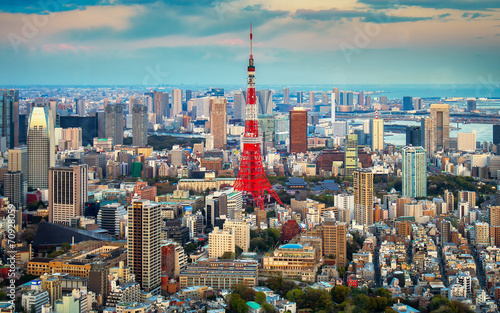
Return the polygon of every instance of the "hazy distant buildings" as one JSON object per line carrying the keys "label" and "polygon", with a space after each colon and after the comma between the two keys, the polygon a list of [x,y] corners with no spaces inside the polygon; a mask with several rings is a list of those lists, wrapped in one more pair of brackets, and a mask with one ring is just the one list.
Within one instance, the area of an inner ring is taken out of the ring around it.
{"label": "hazy distant buildings", "polygon": [[290,153],[303,153],[307,152],[307,111],[300,107],[296,107],[290,111],[290,129],[289,127],[290,135]]}
{"label": "hazy distant buildings", "polygon": [[404,147],[402,150],[402,195],[410,197],[427,197],[427,175],[426,152],[422,147]]}
{"label": "hazy distant buildings", "polygon": [[334,96],[334,98],[336,105],[339,105],[340,104],[339,100],[340,102],[340,93],[339,88],[333,88],[332,92]]}
{"label": "hazy distant buildings", "polygon": [[123,145],[123,106],[120,104],[108,104],[105,109],[106,115],[106,122],[105,128],[106,126],[105,138],[113,138],[114,144],[117,145]]}
{"label": "hazy distant buildings", "polygon": [[142,147],[147,146],[147,107],[141,104],[134,104],[132,111],[133,116],[132,117],[133,139],[133,146],[137,146]]}
{"label": "hazy distant buildings", "polygon": [[76,105],[76,114],[81,117],[84,117],[85,115],[85,101],[82,99],[75,99]]}
{"label": "hazy distant buildings", "polygon": [[34,107],[31,112],[27,137],[28,147],[28,170],[29,174],[28,179],[28,186],[34,189],[48,189],[49,185],[48,179],[49,177],[48,172],[50,167],[55,166],[55,149],[54,128],[52,116],[52,112],[47,107]]}
{"label": "hazy distant buildings", "polygon": [[235,119],[244,120],[246,119],[246,91],[236,91],[234,95],[234,117]]}
{"label": "hazy distant buildings", "polygon": [[49,222],[70,225],[71,218],[83,215],[84,208],[84,204],[88,199],[88,166],[85,164],[68,167],[54,167],[49,169]]}
{"label": "hazy distant buildings", "polygon": [[472,112],[476,111],[476,100],[472,100],[471,98],[471,100],[467,100],[467,112]]}
{"label": "hazy distant buildings", "polygon": [[227,99],[222,97],[210,97],[210,132],[213,136],[214,140],[214,148],[219,149],[225,149],[227,144]]}
{"label": "hazy distant buildings", "polygon": [[430,149],[429,153],[433,154],[437,151],[447,151],[449,148],[449,135],[450,131],[449,120],[449,104],[432,104],[430,108],[431,114],[430,113],[431,123],[431,132]]}
{"label": "hazy distant buildings", "polygon": [[[158,124],[162,124],[163,122],[163,118],[165,117],[169,117],[169,94],[165,92],[161,92],[155,91],[153,92],[154,106],[154,111],[156,115],[156,123]],[[147,113],[147,109],[146,107],[146,111]]]}
{"label": "hazy distant buildings", "polygon": [[311,105],[311,106],[315,104],[315,95],[314,91],[310,91],[309,94],[309,105]]}
{"label": "hazy distant buildings", "polygon": [[297,91],[297,104],[299,104],[303,103],[303,93],[299,91],[298,93]]}
{"label": "hazy distant buildings", "polygon": [[283,91],[283,103],[287,105],[289,104],[289,88],[284,88]]}
{"label": "hazy distant buildings", "polygon": [[493,144],[497,145],[500,144],[500,125],[493,125]]}
{"label": "hazy distant buildings", "polygon": [[345,155],[344,160],[345,176],[352,176],[353,172],[358,169],[358,136],[355,134],[348,134],[345,143]]}

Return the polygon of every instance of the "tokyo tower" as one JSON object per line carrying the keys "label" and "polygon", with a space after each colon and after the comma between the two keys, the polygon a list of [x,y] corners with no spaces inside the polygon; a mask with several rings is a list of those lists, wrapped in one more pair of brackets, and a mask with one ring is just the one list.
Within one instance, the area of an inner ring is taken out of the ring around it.
{"label": "tokyo tower", "polygon": [[276,199],[281,204],[283,204],[270,184],[268,179],[264,171],[260,147],[261,137],[259,137],[255,85],[255,70],[252,46],[252,27],[250,24],[250,52],[248,70],[246,114],[245,129],[244,137],[242,138],[243,144],[243,151],[238,175],[233,189],[252,195],[257,206],[262,210],[264,209],[264,192],[266,191]]}

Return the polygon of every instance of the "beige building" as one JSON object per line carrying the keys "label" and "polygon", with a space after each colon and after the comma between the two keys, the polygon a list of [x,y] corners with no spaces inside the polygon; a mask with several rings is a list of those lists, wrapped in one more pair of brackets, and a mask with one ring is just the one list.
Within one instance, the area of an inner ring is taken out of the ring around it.
{"label": "beige building", "polygon": [[218,258],[223,256],[225,252],[235,253],[235,233],[231,230],[223,230],[215,227],[209,235],[209,258]]}
{"label": "beige building", "polygon": [[353,171],[354,207],[354,218],[358,224],[363,225],[372,225],[373,223],[373,173],[368,171]]}
{"label": "beige building", "polygon": [[463,201],[468,202],[469,206],[471,209],[475,207],[476,205],[476,193],[473,191],[459,191],[458,196],[458,201],[461,202]]}
{"label": "beige building", "polygon": [[82,147],[82,129],[80,128],[69,128],[65,129],[61,129],[61,135],[62,139],[68,142],[71,150],[78,150],[81,145]]}
{"label": "beige building", "polygon": [[227,98],[222,98],[210,97],[210,132],[213,136],[214,140],[214,148],[219,149],[225,149],[227,142]]}
{"label": "beige building", "polygon": [[437,151],[441,151],[442,150],[447,151],[449,148],[449,137],[450,129],[449,122],[450,118],[449,111],[449,104],[432,104],[430,108],[431,128],[431,132],[430,149],[429,154],[432,155]]}
{"label": "beige building", "polygon": [[264,257],[262,261],[264,271],[271,273],[279,273],[284,278],[297,278],[309,282],[314,282],[319,265],[319,261],[317,258],[316,248],[307,243],[303,245],[299,244],[286,244],[279,247],[271,254]]}
{"label": "beige building", "polygon": [[49,168],[55,166],[55,142],[54,119],[52,111],[45,107],[34,107],[32,110],[29,122],[27,137],[28,159],[28,186],[34,189],[47,189],[49,184]]}
{"label": "beige building", "polygon": [[482,245],[486,246],[490,245],[490,228],[489,224],[480,222],[476,222],[475,226],[476,234],[476,245]]}
{"label": "beige building", "polygon": [[239,220],[235,220],[227,219],[224,224],[224,230],[230,230],[234,233],[235,239],[235,245],[241,248],[244,252],[248,252],[250,247],[250,224],[245,221]]}
{"label": "beige building", "polygon": [[492,227],[496,227],[500,226],[500,206],[493,206],[489,208],[490,212],[490,226]]}
{"label": "beige building", "polygon": [[323,255],[328,256],[333,256],[336,260],[336,266],[346,266],[347,260],[346,240],[347,228],[347,223],[336,222],[332,220],[328,220],[324,222],[323,231]]}
{"label": "beige building", "polygon": [[28,156],[26,147],[17,147],[13,149],[9,149],[8,154],[8,172],[22,172],[24,176],[23,179],[25,181],[27,180],[28,170]]}
{"label": "beige building", "polygon": [[371,127],[372,145],[371,147],[372,151],[382,151],[384,147],[384,121],[385,120],[376,118],[371,120]]}
{"label": "beige building", "polygon": [[68,167],[54,167],[49,169],[49,222],[69,225],[72,218],[83,215],[84,204],[88,199],[88,168],[86,164],[76,165]]}
{"label": "beige building", "polygon": [[474,130],[470,133],[466,133],[458,132],[457,135],[457,150],[461,151],[465,151],[474,152],[476,149],[476,131]]}

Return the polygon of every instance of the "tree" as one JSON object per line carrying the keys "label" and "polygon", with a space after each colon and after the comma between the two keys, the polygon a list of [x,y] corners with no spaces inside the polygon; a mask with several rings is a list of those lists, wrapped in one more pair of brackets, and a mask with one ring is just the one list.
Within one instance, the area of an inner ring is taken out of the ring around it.
{"label": "tree", "polygon": [[65,242],[61,244],[62,249],[65,251],[69,251],[71,248],[71,244],[67,242]]}
{"label": "tree", "polygon": [[235,253],[228,251],[227,251],[219,258],[222,259],[235,259]]}
{"label": "tree", "polygon": [[341,303],[345,301],[348,295],[350,294],[351,290],[350,288],[342,285],[337,285],[331,290],[332,300],[335,301],[337,303]]}
{"label": "tree", "polygon": [[266,297],[265,293],[258,291],[255,295],[255,302],[261,305],[266,302]]}
{"label": "tree", "polygon": [[233,292],[230,296],[230,300],[229,302],[230,306],[230,310],[231,312],[242,313],[248,313],[248,306],[245,301],[241,298],[239,294]]}
{"label": "tree", "polygon": [[380,297],[384,297],[389,301],[387,305],[389,306],[392,305],[392,293],[390,290],[383,288],[377,288],[375,291],[375,295]]}
{"label": "tree", "polygon": [[302,299],[304,298],[304,291],[301,289],[295,289],[287,292],[286,297],[289,300],[293,302],[297,302]]}
{"label": "tree", "polygon": [[278,311],[272,306],[272,305],[268,303],[265,303],[261,306],[263,310],[266,313],[273,313]]}
{"label": "tree", "polygon": [[435,295],[431,300],[428,306],[429,311],[433,311],[439,309],[441,306],[446,305],[450,302],[448,298],[440,295]]}

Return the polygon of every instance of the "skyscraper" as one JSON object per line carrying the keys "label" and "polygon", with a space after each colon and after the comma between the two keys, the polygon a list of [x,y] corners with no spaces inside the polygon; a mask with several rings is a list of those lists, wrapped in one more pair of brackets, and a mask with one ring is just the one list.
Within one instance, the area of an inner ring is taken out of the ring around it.
{"label": "skyscraper", "polygon": [[353,92],[344,92],[346,103],[343,104],[345,105],[352,106],[354,105],[353,96]]}
{"label": "skyscraper", "polygon": [[409,96],[404,96],[403,99],[403,109],[404,111],[408,111],[413,110],[413,98]]}
{"label": "skyscraper", "polygon": [[28,151],[26,147],[17,147],[13,149],[9,149],[8,154],[8,172],[22,172],[24,181],[27,181],[28,177]]}
{"label": "skyscraper", "polygon": [[18,171],[19,172],[8,172],[3,175],[4,185],[4,196],[8,198],[10,204],[13,204],[17,208],[22,208],[25,203],[25,190],[24,185],[25,185],[22,172]]}
{"label": "skyscraper", "polygon": [[358,95],[358,107],[363,107],[364,105],[364,96],[363,92],[359,92]]}
{"label": "skyscraper", "polygon": [[467,112],[472,112],[476,111],[476,100],[470,99],[472,100],[467,100]]}
{"label": "skyscraper", "polygon": [[373,223],[373,173],[369,171],[359,171],[353,171],[354,207],[354,218],[358,224],[365,225],[372,225]]}
{"label": "skyscraper", "polygon": [[338,267],[342,266],[346,266],[347,258],[346,242],[346,238],[347,228],[346,223],[337,222],[332,220],[325,220],[323,228],[323,254],[326,256],[334,255],[336,258],[336,264]]}
{"label": "skyscraper", "polygon": [[[73,150],[77,150],[81,145],[82,147],[82,139],[83,135],[82,130],[81,128],[67,128],[61,130],[62,139],[68,142],[69,144],[69,148]],[[61,147],[58,148],[61,149]]]}
{"label": "skyscraper", "polygon": [[413,109],[418,111],[423,109],[422,99],[420,98],[413,98]]}
{"label": "skyscraper", "polygon": [[339,101],[340,101],[339,96],[340,98],[340,93],[339,88],[333,88],[333,91],[332,92],[334,96],[335,97],[331,99],[335,99],[335,103],[338,105],[340,104]]}
{"label": "skyscraper", "polygon": [[447,206],[447,210],[450,215],[454,210],[454,197],[453,192],[446,190],[445,189],[444,196],[444,201],[446,202]]}
{"label": "skyscraper", "polygon": [[307,152],[307,111],[300,107],[296,107],[290,111],[290,153],[303,153]]}
{"label": "skyscraper", "polygon": [[355,134],[348,134],[345,143],[345,155],[344,160],[345,176],[352,176],[353,172],[358,169],[358,136]]}
{"label": "skyscraper", "polygon": [[490,220],[490,226],[495,227],[499,227],[500,225],[500,206],[492,206],[489,208]]}
{"label": "skyscraper", "polygon": [[6,148],[10,149],[19,146],[19,91],[12,89],[0,89],[0,138],[5,138],[6,142]]}
{"label": "skyscraper", "polygon": [[283,91],[283,103],[287,105],[289,104],[289,88],[284,88]]}
{"label": "skyscraper", "polygon": [[34,189],[47,189],[49,186],[48,180],[49,176],[48,172],[50,167],[55,166],[55,145],[53,120],[51,117],[52,113],[47,107],[34,107],[31,112],[31,113],[27,138],[28,154],[28,186]]}
{"label": "skyscraper", "polygon": [[214,148],[221,149],[225,149],[227,144],[227,99],[222,97],[210,97],[210,132],[214,137]]}
{"label": "skyscraper", "polygon": [[303,96],[302,92],[298,91],[300,92],[297,92],[297,104],[303,103]]}
{"label": "skyscraper", "polygon": [[422,146],[422,140],[421,127],[419,126],[406,126],[406,145],[409,146]]}
{"label": "skyscraper", "polygon": [[181,112],[182,110],[182,90],[180,89],[172,89],[172,112],[171,116],[175,116]]}
{"label": "skyscraper", "polygon": [[322,104],[323,106],[328,105],[329,102],[328,97],[328,93],[326,92],[322,92]]}
{"label": "skyscraper", "polygon": [[375,119],[371,119],[370,127],[371,143],[371,147],[372,151],[382,151],[384,147],[384,120],[382,119],[378,119],[378,115],[376,115]]}
{"label": "skyscraper", "polygon": [[426,151],[421,147],[404,147],[402,150],[402,195],[410,197],[427,197],[427,178],[426,155]]}
{"label": "skyscraper", "polygon": [[432,121],[430,117],[426,118],[422,118],[421,121],[421,136],[422,136],[421,141],[423,148],[428,152],[427,155],[428,159],[432,156],[431,149],[432,126]]}
{"label": "skyscraper", "polygon": [[85,101],[82,99],[75,99],[76,105],[76,114],[81,117],[84,117],[85,115]]}
{"label": "skyscraper", "polygon": [[162,124],[163,122],[163,118],[166,117],[164,116],[169,117],[169,94],[165,92],[160,92],[155,91],[153,92],[154,106],[154,110],[156,114],[156,123],[158,124]]}
{"label": "skyscraper", "polygon": [[105,109],[106,114],[105,115],[105,120],[106,120],[105,124],[106,129],[105,134],[106,138],[112,138],[115,145],[123,145],[123,106],[120,104],[108,104]]}
{"label": "skyscraper", "polygon": [[147,107],[141,104],[134,104],[133,109],[132,125],[133,131],[133,145],[141,147],[147,146]]}
{"label": "skyscraper", "polygon": [[128,265],[135,276],[136,280],[144,291],[150,292],[154,295],[160,295],[161,277],[161,265],[160,234],[161,228],[161,209],[159,204],[145,200],[134,199],[128,210],[128,235],[127,239],[128,253]]}
{"label": "skyscraper", "polygon": [[186,90],[186,102],[187,102],[193,98],[193,95],[192,90]]}
{"label": "skyscraper", "polygon": [[310,91],[309,94],[309,105],[314,105],[315,103],[315,95],[314,91]]}
{"label": "skyscraper", "polygon": [[272,114],[273,108],[273,101],[272,90],[258,90],[256,95],[258,100],[258,113],[259,115],[268,114]]}
{"label": "skyscraper", "polygon": [[234,95],[234,117],[235,119],[244,120],[246,119],[246,91],[236,91]]}
{"label": "skyscraper", "polygon": [[76,165],[68,167],[52,167],[49,171],[49,222],[70,225],[71,218],[78,216],[82,216],[84,212],[84,204],[88,199],[88,168],[86,164]]}
{"label": "skyscraper", "polygon": [[431,145],[429,153],[433,154],[438,151],[448,151],[449,147],[449,135],[450,131],[449,120],[449,104],[432,104],[430,108],[431,127],[431,138],[430,145]]}
{"label": "skyscraper", "polygon": [[493,144],[497,145],[500,144],[500,125],[493,125]]}

